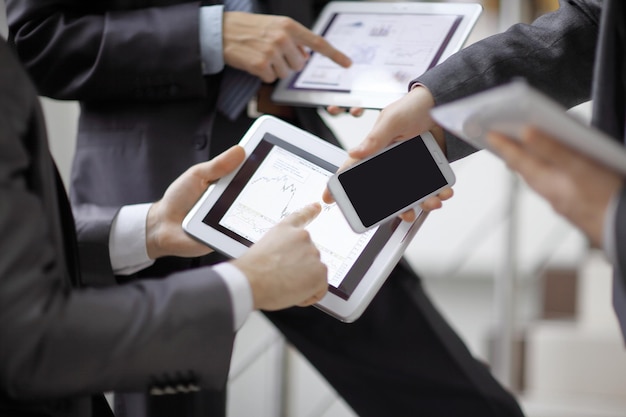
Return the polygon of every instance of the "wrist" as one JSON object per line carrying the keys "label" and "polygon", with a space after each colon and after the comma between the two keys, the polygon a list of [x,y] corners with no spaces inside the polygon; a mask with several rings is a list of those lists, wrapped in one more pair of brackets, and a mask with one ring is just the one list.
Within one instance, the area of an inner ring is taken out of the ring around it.
{"label": "wrist", "polygon": [[239,270],[245,277],[249,285],[252,303],[252,308],[256,310],[262,309],[263,304],[262,295],[265,294],[264,285],[264,279],[256,279],[258,273],[255,273],[254,268],[250,268],[245,260],[238,258],[230,261],[229,263]]}
{"label": "wrist", "polygon": [[444,153],[444,156],[446,153],[446,147],[444,130],[438,125],[432,117],[430,111],[435,105],[435,101],[433,96],[427,86],[417,82],[410,86],[409,94],[414,95],[420,107],[420,110],[417,114],[423,115],[423,125],[429,130]]}
{"label": "wrist", "polygon": [[158,212],[159,212],[159,202],[154,202],[149,209],[146,218],[146,251],[149,258],[153,260],[163,256],[160,233],[160,224]]}
{"label": "wrist", "polygon": [[417,83],[412,85],[408,94],[414,97],[414,101],[418,104],[421,114],[424,119],[425,126],[431,129],[437,125],[430,113],[431,109],[435,107],[435,101],[433,96],[429,89],[425,86],[421,84]]}

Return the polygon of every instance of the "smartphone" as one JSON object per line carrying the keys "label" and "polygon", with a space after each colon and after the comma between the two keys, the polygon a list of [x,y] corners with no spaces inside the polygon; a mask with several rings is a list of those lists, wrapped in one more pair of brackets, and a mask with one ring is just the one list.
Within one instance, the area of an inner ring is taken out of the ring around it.
{"label": "smartphone", "polygon": [[416,207],[427,198],[454,184],[455,176],[441,149],[430,133],[426,133],[411,139],[399,142],[366,159],[334,175],[329,179],[328,188],[352,229],[357,233],[361,233],[393,218],[406,210]]}

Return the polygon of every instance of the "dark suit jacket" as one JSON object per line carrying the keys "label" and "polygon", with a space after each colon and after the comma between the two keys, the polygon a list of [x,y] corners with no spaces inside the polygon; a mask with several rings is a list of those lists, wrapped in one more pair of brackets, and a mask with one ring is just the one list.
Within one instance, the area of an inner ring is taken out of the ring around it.
{"label": "dark suit jacket", "polygon": [[[162,385],[193,384],[208,388],[222,388],[226,382],[234,336],[230,298],[223,281],[207,268],[181,273],[166,280],[143,282],[107,289],[73,289],[81,280],[71,211],[48,150],[44,124],[35,89],[5,42],[0,40],[0,206],[0,359],[0,416],[41,415],[91,417],[91,394],[114,389],[144,390]],[[81,259],[82,263],[106,263],[107,252],[103,251],[96,257]],[[92,229],[104,232],[101,242],[107,240],[109,219],[102,218],[103,223]]]}
{"label": "dark suit jacket", "polygon": [[[615,39],[617,35],[616,24],[624,25],[623,9],[615,10],[620,0],[573,0],[561,3],[559,10],[542,17],[531,25],[517,25],[506,32],[470,46],[441,65],[421,76],[416,80],[428,86],[438,105],[509,81],[516,76],[524,77],[529,83],[568,107],[593,99],[594,105],[593,123],[619,141],[624,142],[624,109],[626,72],[618,66],[626,53],[626,44],[618,44]],[[618,209],[616,237],[617,242],[618,262],[615,266],[614,304],[625,338],[626,331],[626,192],[622,192]]]}

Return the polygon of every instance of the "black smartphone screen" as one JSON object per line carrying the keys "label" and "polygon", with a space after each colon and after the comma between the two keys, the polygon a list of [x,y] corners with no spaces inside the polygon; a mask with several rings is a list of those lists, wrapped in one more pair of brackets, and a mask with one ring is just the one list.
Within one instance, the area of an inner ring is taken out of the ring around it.
{"label": "black smartphone screen", "polygon": [[413,204],[425,196],[445,186],[447,182],[438,165],[427,148],[420,136],[410,140],[406,140],[374,157],[339,174],[338,178],[347,195],[364,226],[368,227],[408,206]]}

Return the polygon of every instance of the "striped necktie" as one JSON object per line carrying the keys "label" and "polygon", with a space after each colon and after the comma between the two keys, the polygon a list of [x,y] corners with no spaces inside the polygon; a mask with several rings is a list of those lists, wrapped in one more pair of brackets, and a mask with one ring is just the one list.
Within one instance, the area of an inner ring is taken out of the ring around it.
{"label": "striped necktie", "polygon": [[[220,86],[220,91],[217,100],[217,107],[219,111],[231,120],[235,120],[246,106],[248,102],[256,93],[261,84],[261,79],[248,73],[228,66],[226,66],[223,73],[223,77]],[[251,0],[226,0],[224,3],[224,11],[236,11],[253,12],[253,5]]]}

